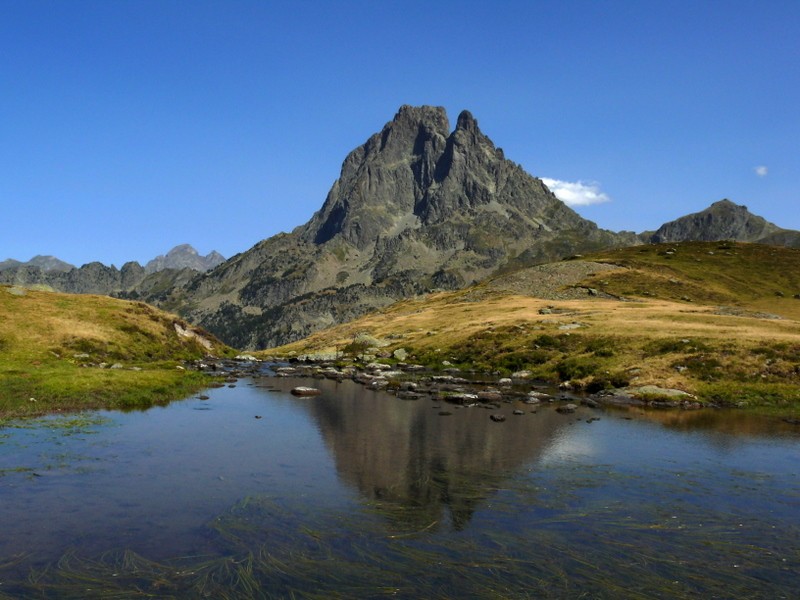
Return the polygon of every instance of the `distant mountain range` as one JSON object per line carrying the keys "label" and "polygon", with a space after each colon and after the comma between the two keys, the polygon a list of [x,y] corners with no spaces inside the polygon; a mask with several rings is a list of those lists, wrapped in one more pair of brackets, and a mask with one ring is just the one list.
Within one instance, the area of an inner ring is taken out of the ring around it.
{"label": "distant mountain range", "polygon": [[800,247],[800,232],[782,229],[728,200],[717,201],[708,208],[640,234],[604,230],[575,213],[536,178],[505,157],[503,151],[481,132],[473,115],[462,111],[452,132],[444,108],[403,106],[391,121],[345,158],[341,171],[320,210],[303,226],[267,239],[224,262],[217,252],[200,258],[191,246],[179,246],[144,266],[128,262],[120,270],[95,263],[67,271],[53,271],[31,266],[10,267],[0,272],[0,282],[43,283],[61,291],[106,293],[143,300],[179,313],[237,348],[265,348],[300,339],[321,328],[350,320],[395,301],[437,289],[457,289],[495,274],[599,249],[659,242],[726,239]]}
{"label": "distant mountain range", "polygon": [[116,294],[138,288],[149,290],[159,289],[165,286],[169,287],[187,281],[198,274],[211,269],[225,261],[222,255],[215,251],[201,257],[191,245],[184,244],[175,247],[165,255],[161,255],[150,261],[143,268],[137,261],[126,262],[121,269],[96,262],[85,264],[79,268],[51,256],[37,256],[26,262],[8,259],[0,263],[0,282],[21,285],[43,285],[59,291],[74,293]]}

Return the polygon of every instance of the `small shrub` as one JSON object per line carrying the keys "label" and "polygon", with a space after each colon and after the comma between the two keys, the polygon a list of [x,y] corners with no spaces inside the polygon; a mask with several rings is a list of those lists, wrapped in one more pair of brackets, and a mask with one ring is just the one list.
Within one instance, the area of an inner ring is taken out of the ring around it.
{"label": "small shrub", "polygon": [[555,367],[557,374],[562,381],[577,379],[582,379],[591,375],[600,369],[600,365],[595,361],[586,357],[569,357],[558,362]]}
{"label": "small shrub", "polygon": [[693,340],[676,339],[668,340],[655,340],[645,345],[643,349],[646,356],[654,356],[672,353],[705,352],[710,350],[710,347],[704,343]]}
{"label": "small shrub", "polygon": [[714,381],[719,379],[723,376],[722,364],[715,358],[704,355],[696,355],[687,358],[672,365],[676,367],[681,365],[685,367],[692,376],[703,381]]}
{"label": "small shrub", "polygon": [[595,393],[603,390],[627,387],[630,383],[629,377],[623,372],[613,372],[615,373],[605,374],[593,377],[589,383],[588,381],[585,390],[590,393]]}

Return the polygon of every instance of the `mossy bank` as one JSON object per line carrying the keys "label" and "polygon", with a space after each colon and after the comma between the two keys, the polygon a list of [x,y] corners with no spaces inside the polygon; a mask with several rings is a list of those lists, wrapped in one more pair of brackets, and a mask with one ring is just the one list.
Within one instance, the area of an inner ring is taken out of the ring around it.
{"label": "mossy bank", "polygon": [[182,397],[211,383],[207,375],[182,369],[182,363],[208,355],[229,356],[235,352],[211,336],[174,316],[141,303],[124,301],[102,296],[64,294],[12,286],[0,286],[0,418],[10,418],[54,412],[101,408],[143,408]]}

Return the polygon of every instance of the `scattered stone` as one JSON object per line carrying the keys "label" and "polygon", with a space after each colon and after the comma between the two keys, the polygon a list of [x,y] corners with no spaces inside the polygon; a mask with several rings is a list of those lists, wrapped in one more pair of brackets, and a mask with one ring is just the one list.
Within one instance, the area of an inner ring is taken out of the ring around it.
{"label": "scattered stone", "polygon": [[647,385],[636,388],[630,388],[629,392],[639,395],[646,395],[670,397],[681,398],[685,397],[688,398],[694,398],[694,396],[686,392],[681,390],[661,387],[653,385]]}
{"label": "scattered stone", "polygon": [[517,409],[516,408],[513,412],[514,415],[520,416],[525,414],[523,410]]}
{"label": "scattered stone", "polygon": [[502,378],[498,381],[498,385],[503,386],[511,386],[513,382],[510,378]]}
{"label": "scattered stone", "polygon": [[210,398],[208,395],[202,394],[197,397],[200,400],[209,400]]}
{"label": "scattered stone", "polygon": [[387,379],[381,377],[375,378],[371,381],[367,387],[370,389],[375,390],[383,389],[387,387],[389,383]]}
{"label": "scattered stone", "polygon": [[408,352],[403,348],[397,348],[393,353],[393,357],[396,359],[400,361],[404,361],[407,357],[408,356]]}
{"label": "scattered stone", "polygon": [[306,397],[307,396],[315,396],[321,394],[321,392],[319,389],[310,387],[302,386],[292,388],[291,393],[296,396]]}
{"label": "scattered stone", "polygon": [[441,411],[437,414],[440,416],[451,416],[453,413],[449,411]]}
{"label": "scattered stone", "polygon": [[369,362],[365,367],[366,370],[373,371],[390,370],[392,369],[391,365],[375,362]]}
{"label": "scattered stone", "polygon": [[512,376],[511,374],[512,379],[526,379],[531,377],[532,376],[532,372],[528,370],[522,370],[512,373]]}
{"label": "scattered stone", "polygon": [[247,361],[254,362],[259,360],[255,357],[249,354],[240,354],[235,357],[236,360]]}
{"label": "scattered stone", "polygon": [[504,415],[496,413],[490,415],[490,419],[495,422],[503,422],[507,419]]}
{"label": "scattered stone", "polygon": [[478,392],[477,397],[480,401],[489,402],[501,401],[503,398],[502,393],[496,390],[486,390]]}
{"label": "scattered stone", "polygon": [[479,396],[477,394],[463,393],[454,393],[443,397],[442,399],[446,401],[451,403],[464,405],[465,404],[473,404],[479,400]]}
{"label": "scattered stone", "polygon": [[563,405],[556,408],[557,412],[564,414],[574,413],[577,409],[577,405],[571,403],[569,404]]}

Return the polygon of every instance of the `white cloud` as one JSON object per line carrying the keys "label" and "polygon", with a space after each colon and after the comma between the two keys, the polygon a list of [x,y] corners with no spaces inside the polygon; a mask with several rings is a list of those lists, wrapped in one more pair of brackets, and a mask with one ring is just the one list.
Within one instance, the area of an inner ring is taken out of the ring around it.
{"label": "white cloud", "polygon": [[759,165],[761,166],[756,166],[754,169],[755,173],[760,177],[765,177],[768,173],[768,167],[763,165]]}
{"label": "white cloud", "polygon": [[569,206],[582,206],[609,202],[611,199],[608,195],[600,191],[599,184],[593,182],[589,183],[585,183],[581,181],[575,182],[569,182],[547,178],[542,178],[542,180],[555,196]]}

